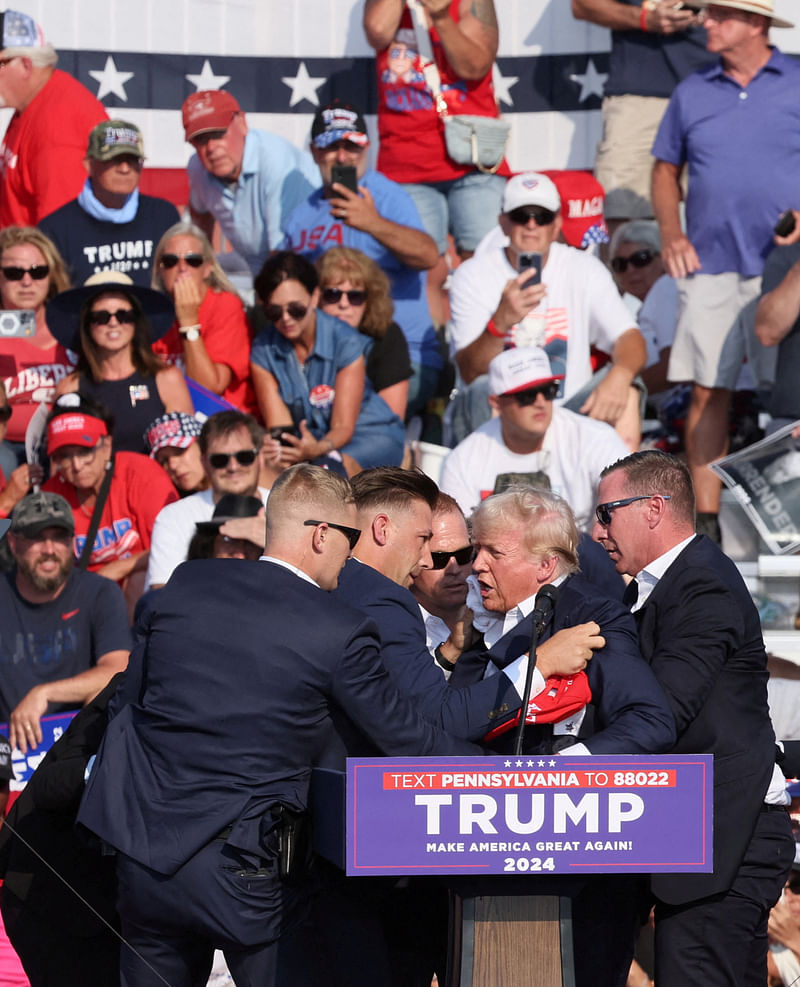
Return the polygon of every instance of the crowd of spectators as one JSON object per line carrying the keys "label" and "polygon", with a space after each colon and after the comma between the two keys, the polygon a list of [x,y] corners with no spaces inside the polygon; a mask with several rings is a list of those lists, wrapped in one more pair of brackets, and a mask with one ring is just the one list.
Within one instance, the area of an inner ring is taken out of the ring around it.
{"label": "crowd of spectators", "polygon": [[[282,566],[309,577],[378,627],[374,640],[393,688],[415,708],[405,724],[432,723],[428,747],[446,750],[443,735],[506,749],[494,721],[499,708],[521,720],[518,655],[507,651],[516,622],[527,620],[537,588],[555,579],[575,587],[572,610],[541,655],[536,689],[552,699],[554,730],[526,720],[529,749],[559,752],[569,740],[584,752],[728,751],[696,725],[713,705],[687,716],[656,641],[638,653],[620,582],[687,544],[692,532],[686,489],[697,495],[697,530],[719,543],[720,489],[709,463],[727,452],[733,391],[748,390],[772,429],[800,418],[793,360],[800,334],[800,199],[792,183],[800,160],[796,63],[772,45],[773,0],[571,0],[574,16],[612,29],[612,53],[595,174],[543,171],[535,160],[513,175],[504,156],[504,132],[492,81],[499,32],[493,0],[364,0],[363,27],[376,56],[379,144],[374,166],[363,108],[334,99],[314,114],[307,149],[250,126],[235,96],[224,90],[194,92],[181,106],[185,138],[192,147],[184,216],[171,202],[139,193],[146,144],[138,125],[114,118],[76,81],[54,67],[58,57],[31,16],[10,10],[0,15],[0,99],[15,111],[0,150],[0,302],[13,328],[0,337],[0,517],[13,521],[3,552],[0,703],[13,746],[23,751],[40,741],[43,714],[86,704],[127,661],[131,626],[144,636],[184,561],[257,560],[271,538]],[[311,923],[328,929],[316,961],[333,964],[340,911],[358,931],[357,944],[334,958],[342,975],[421,986],[442,966],[442,904],[413,885],[400,909],[364,904],[346,879],[324,874]],[[596,942],[599,880],[575,897],[579,987],[629,964],[626,941],[638,892],[615,887],[606,941]],[[662,900],[659,959],[666,987],[685,976],[679,961],[703,892],[683,898],[680,921]],[[308,520],[289,550],[268,511],[273,486],[280,516],[296,522],[295,487],[341,519]],[[409,468],[419,430],[448,442],[438,483]],[[686,453],[689,472],[673,473],[658,459],[637,460],[644,418],[657,419],[645,445]],[[769,933],[791,953],[797,938],[791,892],[774,912]],[[339,726],[320,763],[365,751],[363,735]],[[642,539],[627,552],[613,512],[633,505]],[[731,867],[712,889],[726,901],[748,841],[732,841]],[[449,126],[461,116],[485,121],[466,153]],[[717,591],[752,616],[726,567]],[[419,945],[398,956],[389,930],[395,920]],[[316,983],[296,954],[287,961],[296,982]],[[759,749],[769,748],[769,728],[758,692]],[[533,564],[531,530],[555,553]],[[748,657],[760,682],[762,653],[748,640]],[[582,733],[583,711],[594,696],[594,717]],[[751,931],[763,946],[766,910]],[[713,567],[721,556],[714,547],[698,562]],[[747,802],[755,814],[773,787]],[[340,557],[344,534],[356,558]],[[315,481],[318,466],[337,479]]]}

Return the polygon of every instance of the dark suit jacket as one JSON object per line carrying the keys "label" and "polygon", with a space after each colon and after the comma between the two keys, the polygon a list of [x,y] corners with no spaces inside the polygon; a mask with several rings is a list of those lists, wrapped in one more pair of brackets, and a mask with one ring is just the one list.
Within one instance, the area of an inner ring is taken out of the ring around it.
{"label": "dark suit jacket", "polygon": [[380,638],[381,657],[398,690],[411,701],[420,714],[455,736],[471,739],[481,739],[501,718],[511,716],[520,706],[520,699],[511,680],[506,675],[475,683],[466,690],[451,688],[427,649],[425,630],[418,603],[410,591],[392,581],[370,566],[351,559],[345,566],[334,595],[373,619],[377,625]]}
{"label": "dark suit jacket", "polygon": [[274,563],[231,560],[204,560],[182,564],[152,605],[146,639],[134,649],[122,699],[129,700],[111,720],[84,795],[77,820],[128,857],[169,876],[224,829],[232,827],[227,843],[257,855],[274,824],[269,809],[277,802],[299,810],[305,806],[311,764],[330,726],[329,703],[336,703],[368,733],[381,750],[392,755],[475,754],[479,749],[454,739],[421,718],[393,686],[379,657],[375,624],[324,591]]}
{"label": "dark suit jacket", "polygon": [[636,615],[642,652],[659,680],[674,714],[678,736],[675,753],[714,753],[714,872],[709,875],[655,875],[651,881],[654,893],[667,903],[681,903],[729,890],[744,855],[771,778],[775,757],[774,736],[768,713],[766,656],[758,615],[750,595],[734,563],[708,538],[699,535],[685,548],[658,583],[642,609]]}
{"label": "dark suit jacket", "polygon": [[[541,635],[542,642],[562,629],[593,620],[597,622],[606,641],[605,647],[595,652],[586,670],[591,688],[594,711],[593,734],[579,739],[594,754],[625,754],[658,753],[666,750],[674,743],[675,733],[673,719],[662,691],[639,651],[634,618],[620,603],[602,595],[579,575],[573,575],[562,583],[553,616]],[[483,674],[487,657],[501,668],[529,650],[531,638],[531,617],[528,616],[498,641],[485,656],[472,651],[460,657],[450,680],[456,687]],[[549,727],[528,726],[526,730],[526,745],[549,736]]]}

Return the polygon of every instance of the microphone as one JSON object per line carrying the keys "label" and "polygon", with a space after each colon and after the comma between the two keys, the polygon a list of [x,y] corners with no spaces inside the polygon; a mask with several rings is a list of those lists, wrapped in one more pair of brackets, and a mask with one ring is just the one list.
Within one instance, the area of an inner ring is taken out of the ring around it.
{"label": "microphone", "polygon": [[518,756],[522,751],[523,738],[528,707],[531,696],[533,675],[536,663],[536,650],[540,634],[552,616],[559,596],[559,588],[549,583],[541,587],[536,597],[535,608],[532,613],[531,638],[528,663],[523,693],[520,720],[517,727],[514,746],[514,754]]}

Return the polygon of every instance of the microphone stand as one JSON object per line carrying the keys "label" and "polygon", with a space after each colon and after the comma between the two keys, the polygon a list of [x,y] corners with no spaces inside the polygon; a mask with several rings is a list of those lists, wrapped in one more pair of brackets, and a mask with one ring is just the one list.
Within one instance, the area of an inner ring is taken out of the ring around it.
{"label": "microphone stand", "polygon": [[523,735],[526,724],[528,708],[531,696],[533,675],[537,660],[536,651],[541,633],[552,615],[554,603],[559,590],[547,583],[540,591],[536,599],[536,606],[532,614],[531,640],[523,694],[520,721],[517,727],[514,744],[514,757],[522,754]]}

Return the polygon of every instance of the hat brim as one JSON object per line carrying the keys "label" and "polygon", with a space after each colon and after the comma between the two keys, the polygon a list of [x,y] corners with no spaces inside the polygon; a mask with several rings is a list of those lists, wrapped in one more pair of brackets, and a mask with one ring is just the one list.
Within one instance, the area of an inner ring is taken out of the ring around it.
{"label": "hat brim", "polygon": [[71,536],[75,533],[74,524],[70,525],[58,518],[44,518],[26,525],[20,526],[17,533],[22,534],[24,537],[31,538],[35,537],[44,530],[51,527],[60,529],[67,531]]}
{"label": "hat brim", "polygon": [[137,300],[148,323],[150,341],[154,342],[166,335],[175,320],[174,302],[168,295],[140,285],[109,282],[77,287],[60,293],[47,303],[46,310],[47,327],[60,344],[68,349],[76,352],[80,350],[80,332],[79,319],[82,306],[99,295],[112,293],[132,296]]}
{"label": "hat brim", "polygon": [[[240,520],[244,518],[256,517],[258,515],[238,515],[234,516],[227,516],[215,518],[207,521],[200,522],[196,522],[196,529],[198,533],[205,534],[215,534],[219,533],[219,529],[226,523],[230,521]],[[251,540],[244,537],[242,540]]]}
{"label": "hat brim", "polygon": [[745,0],[741,3],[735,2],[728,2],[717,0],[693,0],[693,4],[699,7],[705,8],[713,4],[719,4],[722,6],[740,10],[751,13],[761,14],[769,19],[771,23],[770,26],[781,28],[794,28],[794,23],[785,20],[761,9],[757,9],[755,5],[748,4]]}
{"label": "hat brim", "polygon": [[499,396],[508,396],[523,392],[537,386],[544,384],[563,380],[566,375],[559,375],[555,376],[550,376],[534,380],[507,391],[502,392]]}

